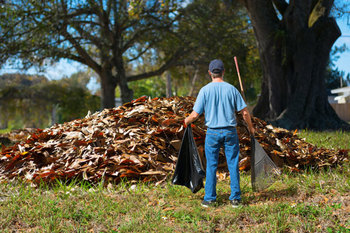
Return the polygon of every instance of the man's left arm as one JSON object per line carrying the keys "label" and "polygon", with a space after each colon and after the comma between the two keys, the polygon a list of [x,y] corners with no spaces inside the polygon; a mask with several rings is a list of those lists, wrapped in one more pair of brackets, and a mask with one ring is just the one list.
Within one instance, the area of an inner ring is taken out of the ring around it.
{"label": "man's left arm", "polygon": [[255,134],[255,130],[252,123],[251,118],[251,117],[247,108],[246,106],[245,108],[244,108],[240,111],[242,114],[243,118],[247,124],[248,125],[248,129],[253,136]]}
{"label": "man's left arm", "polygon": [[193,111],[192,112],[189,116],[185,118],[184,122],[186,126],[186,127],[193,122],[198,118],[200,114],[196,113],[198,112]]}

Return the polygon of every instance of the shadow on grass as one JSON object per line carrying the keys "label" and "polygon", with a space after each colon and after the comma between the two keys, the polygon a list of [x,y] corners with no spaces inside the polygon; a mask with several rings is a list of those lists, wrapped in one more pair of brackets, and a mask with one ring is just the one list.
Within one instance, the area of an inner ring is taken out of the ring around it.
{"label": "shadow on grass", "polygon": [[[293,186],[294,187],[289,187],[284,189],[276,190],[266,190],[258,192],[253,192],[251,191],[247,193],[242,193],[242,201],[243,205],[247,205],[271,201],[282,201],[290,199],[294,199],[299,195],[298,192],[298,188]],[[218,194],[217,201],[217,205],[219,206],[228,204],[230,195],[231,194],[227,193],[225,194],[221,194],[223,195]]]}
{"label": "shadow on grass", "polygon": [[298,195],[298,188],[294,186],[292,186],[287,188],[278,190],[266,190],[258,192],[253,192],[245,194],[242,199],[245,204],[253,204],[258,202],[271,201],[282,201]]}

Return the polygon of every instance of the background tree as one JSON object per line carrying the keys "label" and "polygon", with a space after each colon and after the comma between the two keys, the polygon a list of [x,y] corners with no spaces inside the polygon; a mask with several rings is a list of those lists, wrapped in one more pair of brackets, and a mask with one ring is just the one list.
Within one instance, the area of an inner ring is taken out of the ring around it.
{"label": "background tree", "polygon": [[[191,95],[196,96],[200,88],[210,81],[208,73],[208,65],[211,60],[215,58],[221,58],[225,65],[225,80],[237,86],[238,80],[236,70],[234,63],[234,56],[237,56],[240,64],[240,70],[245,84],[250,102],[255,99],[260,87],[261,71],[259,57],[253,30],[249,22],[249,18],[246,11],[241,5],[235,4],[230,5],[218,0],[194,0],[187,5],[183,12],[183,16],[179,22],[179,26],[178,33],[181,41],[185,41],[188,48],[188,53],[184,54],[182,58],[177,61],[176,66],[170,69],[173,78],[175,93],[181,95]],[[172,47],[177,47],[176,40],[168,40],[163,42],[161,51],[165,53],[170,52]]]}
{"label": "background tree", "polygon": [[263,72],[262,92],[258,102],[252,113],[256,116],[268,120],[279,126],[289,129],[300,128],[323,129],[350,128],[347,124],[340,119],[328,102],[324,76],[332,46],[341,33],[334,18],[330,14],[334,0],[273,0],[265,1],[241,0],[240,2],[245,6],[249,14],[254,30],[258,45]]}
{"label": "background tree", "polygon": [[350,74],[348,74],[346,78],[345,75],[345,71],[340,71],[337,67],[336,69],[335,63],[339,58],[339,54],[344,52],[348,49],[345,44],[341,46],[340,47],[336,46],[333,48],[330,54],[330,57],[328,65],[326,69],[325,78],[326,86],[328,94],[330,94],[332,89],[334,89],[349,85],[350,85]]}
{"label": "background tree", "polygon": [[326,71],[326,87],[328,91],[329,94],[330,92],[330,90],[340,88],[348,85],[346,84],[349,83],[350,83],[350,74],[348,74],[345,78],[345,72],[343,71],[339,71],[339,69],[338,68],[334,69],[333,68],[329,66]]}
{"label": "background tree", "polygon": [[[249,19],[246,10],[240,5],[227,5],[221,0],[195,0],[189,2],[184,9],[181,9],[182,17],[178,17],[176,32],[177,36],[167,38],[159,42],[154,50],[144,54],[143,58],[134,62],[132,67],[128,66],[126,72],[135,72],[139,73],[148,72],[154,67],[154,57],[167,57],[173,53],[174,49],[185,46],[186,51],[175,63],[169,70],[171,74],[173,90],[171,91],[176,95],[189,95],[196,96],[200,88],[211,80],[208,75],[208,65],[210,61],[215,58],[219,58],[223,60],[226,65],[225,80],[233,84],[238,85],[238,79],[233,60],[233,56],[238,56],[241,67],[241,72],[245,79],[247,97],[251,101],[255,100],[260,87],[261,71],[258,52],[254,35],[253,30],[249,23]],[[130,86],[133,90],[136,98],[141,95],[158,96],[165,96],[165,91],[166,75],[162,74],[150,79],[131,82]]]}
{"label": "background tree", "polygon": [[79,79],[83,79],[81,73],[72,74],[72,79],[68,78],[64,78],[60,80],[50,81],[43,76],[16,74],[5,74],[0,76],[0,128],[25,128],[29,127],[36,128],[43,128],[51,125],[54,117],[57,116],[53,123],[61,123],[85,116],[89,111],[93,112],[99,109],[100,103],[99,97],[92,95],[86,87],[86,81],[76,81]]}
{"label": "background tree", "polygon": [[76,61],[89,67],[99,75],[101,83],[102,97],[102,107],[114,107],[115,87],[119,86],[123,103],[129,101],[133,98],[133,92],[128,86],[128,82],[142,79],[162,74],[184,51],[180,48],[154,61],[154,69],[142,74],[131,73],[127,76],[126,71],[127,65],[134,61],[141,59],[144,54],[150,51],[161,41],[171,37],[178,12],[176,2],[171,1],[113,0],[86,1],[66,0],[49,0],[45,1],[13,0],[0,8],[0,24],[1,32],[0,59],[2,63],[10,59],[15,60],[20,59],[25,67],[34,64],[43,65],[48,58],[54,61],[64,58]]}
{"label": "background tree", "polygon": [[11,127],[15,128],[28,127],[36,127],[49,124],[50,119],[45,113],[50,112],[50,107],[47,103],[47,99],[42,96],[44,90],[34,90],[30,87],[42,85],[46,85],[48,81],[45,76],[30,75],[32,76],[17,74],[5,74],[0,76],[0,122],[1,128],[6,128]]}

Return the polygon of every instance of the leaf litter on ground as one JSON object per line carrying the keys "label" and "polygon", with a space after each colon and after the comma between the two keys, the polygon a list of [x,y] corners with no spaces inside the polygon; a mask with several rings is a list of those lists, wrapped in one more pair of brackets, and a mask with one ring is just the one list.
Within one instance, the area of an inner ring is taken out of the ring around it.
{"label": "leaf litter on ground", "polygon": [[[118,183],[123,180],[162,183],[173,174],[184,130],[183,120],[191,113],[195,99],[191,97],[151,98],[144,96],[116,108],[107,109],[93,114],[89,113],[86,117],[61,124],[56,124],[49,128],[43,129],[36,129],[18,130],[5,135],[16,143],[10,147],[3,146],[0,155],[0,181],[6,181],[14,179],[23,179],[32,183],[51,182],[57,179],[62,180],[84,180],[89,182],[96,183],[103,179],[111,182]],[[274,127],[253,116],[253,123],[256,129],[256,138],[266,152],[279,168],[285,167],[293,172],[301,171],[306,168],[315,168],[335,166],[348,161],[349,149],[331,149],[319,148],[298,137],[297,131],[289,131],[285,129]],[[243,122],[242,117],[238,114],[238,132],[240,144],[240,170],[250,170],[250,137]],[[202,116],[192,126],[194,136],[201,159],[205,164],[204,144],[206,128],[204,124],[204,117]],[[218,174],[223,180],[227,175],[227,166],[222,150],[219,159],[219,168],[224,171]]]}

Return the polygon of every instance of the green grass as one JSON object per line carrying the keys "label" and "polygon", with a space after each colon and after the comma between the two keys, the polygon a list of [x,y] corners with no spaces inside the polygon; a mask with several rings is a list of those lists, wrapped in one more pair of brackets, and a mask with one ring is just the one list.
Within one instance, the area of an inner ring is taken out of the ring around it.
{"label": "green grass", "polygon": [[322,132],[318,132],[307,130],[303,130],[299,132],[298,136],[306,139],[306,141],[318,146],[327,148],[342,149],[350,149],[350,132],[338,131]]}
{"label": "green grass", "polygon": [[4,129],[0,129],[0,134],[3,134],[11,132],[11,128],[8,128]]}
{"label": "green grass", "polygon": [[[229,204],[228,198],[230,191],[228,179],[218,181],[218,206],[206,209],[200,206],[204,193],[203,189],[194,195],[185,187],[172,185],[168,182],[158,186],[140,183],[132,184],[124,182],[117,185],[108,184],[104,188],[102,183],[95,185],[77,182],[67,184],[59,182],[52,186],[43,185],[34,188],[30,184],[18,182],[4,183],[0,184],[0,232],[350,232],[350,164],[346,163],[340,167],[317,171],[308,170],[301,173],[290,173],[286,171],[282,174],[279,180],[266,190],[259,192],[253,192],[250,182],[250,172],[241,172],[241,185],[243,206],[234,210]],[[336,137],[321,141],[317,146],[326,147],[342,144],[343,137],[349,137],[348,133],[338,133]],[[318,133],[310,132],[302,132],[301,134],[307,133],[307,139],[312,143],[318,143]],[[335,140],[340,142],[328,143]]]}
{"label": "green grass", "polygon": [[303,174],[283,174],[281,178],[267,190],[257,193],[252,192],[249,173],[242,173],[241,185],[243,194],[242,198],[243,206],[238,209],[232,209],[227,199],[230,191],[228,180],[218,181],[218,205],[212,208],[204,209],[200,206],[204,193],[203,189],[194,195],[185,187],[175,186],[168,183],[159,186],[140,184],[132,185],[124,183],[103,188],[102,186],[89,186],[77,183],[72,185],[58,184],[52,187],[44,186],[37,188],[22,183],[0,184],[0,228],[2,232],[27,231],[38,232],[174,232],[213,232],[217,231],[230,232],[318,232],[346,232],[350,227],[349,214],[350,202],[349,163],[342,168],[314,173],[310,171]]}

